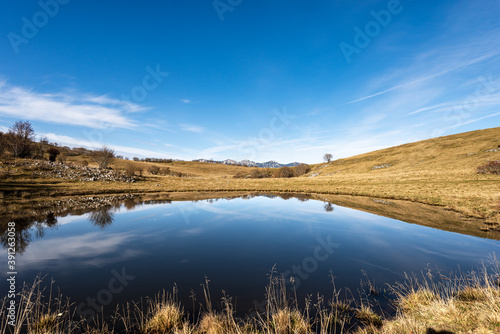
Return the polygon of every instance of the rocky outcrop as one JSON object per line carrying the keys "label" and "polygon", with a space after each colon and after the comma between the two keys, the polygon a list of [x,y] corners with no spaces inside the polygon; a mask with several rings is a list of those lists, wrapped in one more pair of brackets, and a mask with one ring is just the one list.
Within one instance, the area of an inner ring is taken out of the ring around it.
{"label": "rocky outcrop", "polygon": [[76,165],[55,163],[44,161],[36,161],[32,162],[28,162],[24,163],[24,169],[29,169],[33,170],[33,174],[44,177],[60,178],[70,180],[75,180],[85,182],[101,181],[126,182],[136,182],[135,178],[126,176],[124,173],[115,171],[110,169],[101,169],[93,167],[80,166]]}

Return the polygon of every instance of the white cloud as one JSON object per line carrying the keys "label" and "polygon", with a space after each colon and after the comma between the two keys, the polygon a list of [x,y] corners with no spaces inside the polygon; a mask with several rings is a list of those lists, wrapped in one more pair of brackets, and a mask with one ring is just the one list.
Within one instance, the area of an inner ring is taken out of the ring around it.
{"label": "white cloud", "polygon": [[449,105],[449,103],[442,103],[437,105],[426,107],[420,108],[416,110],[409,113],[409,115],[413,115],[426,111],[433,110]]}
{"label": "white cloud", "polygon": [[75,138],[63,135],[59,135],[52,133],[46,133],[39,135],[42,137],[47,137],[49,141],[58,143],[60,145],[66,145],[72,147],[83,147],[91,149],[99,148],[105,145],[115,150],[117,154],[126,155],[130,157],[133,156],[147,157],[162,158],[171,158],[175,155],[170,152],[153,151],[144,149],[110,144],[89,141]]}
{"label": "white cloud", "polygon": [[184,131],[197,133],[201,133],[204,132],[204,128],[200,126],[187,124],[181,124],[181,129]]}
{"label": "white cloud", "polygon": [[96,232],[93,232],[81,235],[68,237],[65,243],[61,243],[59,239],[44,239],[35,241],[30,244],[29,251],[20,258],[24,265],[32,265],[38,263],[43,259],[43,261],[48,261],[52,260],[57,261],[68,260],[77,261],[83,259],[93,258],[94,259],[106,256],[113,256],[116,261],[124,258],[126,256],[120,255],[117,256],[113,255],[124,243],[130,242],[133,238],[133,233],[123,233],[110,235]]}
{"label": "white cloud", "polygon": [[5,115],[10,117],[42,121],[62,124],[66,124],[96,128],[118,127],[121,128],[134,128],[135,124],[131,119],[125,116],[125,112],[134,112],[147,109],[136,104],[120,100],[112,99],[104,95],[100,96],[94,96],[71,93],[44,94],[35,92],[21,87],[12,86],[4,82],[0,82],[0,115]]}
{"label": "white cloud", "polygon": [[150,109],[128,101],[117,99],[110,98],[108,95],[102,95],[100,96],[86,96],[84,101],[92,102],[97,104],[106,105],[117,107],[121,107],[124,111],[129,112],[135,112],[144,111]]}
{"label": "white cloud", "polygon": [[191,103],[192,101],[188,99],[181,99],[180,101],[187,104]]}

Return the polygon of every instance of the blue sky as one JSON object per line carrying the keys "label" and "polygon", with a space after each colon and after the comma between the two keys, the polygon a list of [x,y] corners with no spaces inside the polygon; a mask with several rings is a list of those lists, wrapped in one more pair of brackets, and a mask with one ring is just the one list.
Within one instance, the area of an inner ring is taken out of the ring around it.
{"label": "blue sky", "polygon": [[31,120],[36,132],[62,145],[96,147],[106,144],[125,156],[178,158],[188,160],[202,158],[315,163],[321,161],[323,154],[328,152],[339,158],[427,138],[499,126],[500,116],[500,1],[354,1],[212,0],[138,1],[50,0],[32,1],[2,1],[0,8],[0,131],[5,131],[17,119]]}

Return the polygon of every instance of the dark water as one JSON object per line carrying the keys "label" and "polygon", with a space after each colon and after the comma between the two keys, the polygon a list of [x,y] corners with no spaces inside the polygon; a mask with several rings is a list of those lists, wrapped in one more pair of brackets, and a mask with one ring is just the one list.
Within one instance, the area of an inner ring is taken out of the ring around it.
{"label": "dark water", "polygon": [[[329,296],[333,291],[328,272],[333,271],[337,288],[350,288],[356,296],[363,273],[383,291],[385,284],[404,280],[404,273],[420,273],[428,267],[436,268],[446,274],[459,269],[466,271],[476,268],[492,254],[500,250],[499,241],[458,234],[407,223],[313,200],[255,197],[255,198],[143,205],[130,209],[125,207],[106,209],[78,216],[59,217],[53,226],[42,231],[33,227],[26,231],[27,244],[23,253],[17,256],[18,282],[31,281],[39,273],[53,279],[63,294],[79,305],[81,312],[91,312],[92,304],[103,305],[105,312],[111,312],[116,304],[154,295],[162,289],[170,290],[176,282],[180,298],[188,309],[192,303],[188,296],[193,289],[199,301],[202,297],[200,285],[208,277],[214,301],[218,301],[222,290],[235,297],[237,310],[244,312],[252,309],[263,300],[269,272],[274,265],[279,272],[295,278],[299,299],[318,292]],[[5,282],[7,269],[6,248],[1,253],[0,270],[2,282]],[[0,294],[6,295],[7,285],[2,283]]]}

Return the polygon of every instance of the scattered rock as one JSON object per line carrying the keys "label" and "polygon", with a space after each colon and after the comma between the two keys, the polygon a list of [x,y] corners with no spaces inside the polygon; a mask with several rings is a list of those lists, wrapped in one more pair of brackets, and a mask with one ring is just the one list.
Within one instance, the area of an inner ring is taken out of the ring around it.
{"label": "scattered rock", "polygon": [[375,166],[370,169],[374,170],[379,169],[388,168],[392,166],[391,164],[385,164],[381,165]]}
{"label": "scattered rock", "polygon": [[392,202],[380,199],[373,198],[372,200],[377,203],[388,205],[394,204]]}
{"label": "scattered rock", "polygon": [[117,182],[125,182],[130,183],[136,180],[132,177],[128,177],[123,173],[108,169],[103,170],[98,168],[85,166],[80,166],[56,163],[44,161],[37,161],[33,162],[27,162],[23,163],[24,169],[33,170],[33,174],[43,177],[50,177],[87,182],[104,181],[108,182],[112,181]]}

